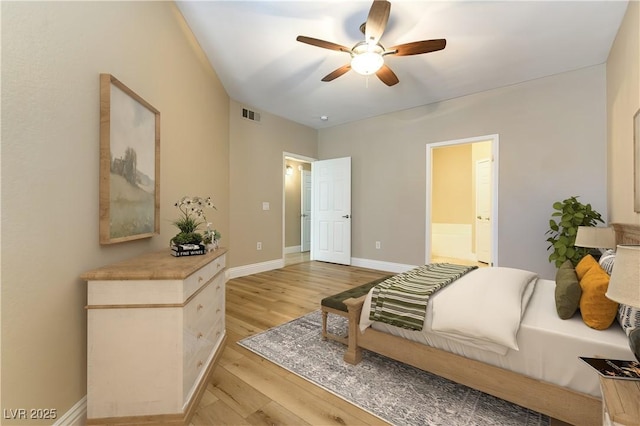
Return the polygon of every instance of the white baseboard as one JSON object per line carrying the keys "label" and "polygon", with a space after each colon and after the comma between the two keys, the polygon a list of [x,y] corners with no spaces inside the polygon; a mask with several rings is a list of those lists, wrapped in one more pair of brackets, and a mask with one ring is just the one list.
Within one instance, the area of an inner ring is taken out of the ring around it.
{"label": "white baseboard", "polygon": [[87,398],[85,395],[81,400],[77,402],[74,406],[63,415],[57,419],[53,426],[82,426],[86,424],[87,416]]}
{"label": "white baseboard", "polygon": [[351,261],[353,266],[384,271],[396,273],[401,273],[417,267],[414,265],[402,264],[368,259],[352,258]]}
{"label": "white baseboard", "polygon": [[228,275],[229,279],[231,279],[254,274],[284,267],[284,259],[277,259],[275,260],[253,264],[236,267],[228,269]]}
{"label": "white baseboard", "polygon": [[301,246],[299,245],[295,246],[293,246],[285,247],[284,252],[285,254],[300,253],[301,251]]}
{"label": "white baseboard", "polygon": [[[284,259],[276,259],[276,260],[230,268],[227,271],[228,275],[228,279],[231,279],[268,271],[284,267]],[[416,267],[415,265],[404,264],[382,261],[367,259],[355,258],[351,258],[351,264],[353,266],[395,273],[399,273],[407,271]]]}

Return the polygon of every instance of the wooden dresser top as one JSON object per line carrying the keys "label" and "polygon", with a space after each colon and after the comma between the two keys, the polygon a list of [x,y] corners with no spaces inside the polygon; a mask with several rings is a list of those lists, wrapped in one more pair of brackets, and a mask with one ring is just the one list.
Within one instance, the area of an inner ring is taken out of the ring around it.
{"label": "wooden dresser top", "polygon": [[172,256],[169,249],[148,253],[83,273],[80,278],[87,281],[106,280],[153,280],[176,279],[184,279],[212,261],[226,253],[227,248],[220,248],[214,251],[201,255],[177,257]]}

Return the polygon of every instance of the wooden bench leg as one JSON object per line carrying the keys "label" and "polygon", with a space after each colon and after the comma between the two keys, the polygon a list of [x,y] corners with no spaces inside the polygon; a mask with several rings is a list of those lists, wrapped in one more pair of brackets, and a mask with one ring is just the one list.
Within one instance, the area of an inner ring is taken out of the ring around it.
{"label": "wooden bench leg", "polygon": [[348,308],[348,347],[344,357],[345,362],[352,364],[358,364],[362,359],[362,350],[357,343],[357,338],[359,331],[359,324],[360,313],[362,309],[362,305],[364,298],[364,296],[357,299],[349,299],[344,302]]}
{"label": "wooden bench leg", "polygon": [[322,310],[322,338],[323,340],[327,340],[327,322],[328,312],[323,309]]}

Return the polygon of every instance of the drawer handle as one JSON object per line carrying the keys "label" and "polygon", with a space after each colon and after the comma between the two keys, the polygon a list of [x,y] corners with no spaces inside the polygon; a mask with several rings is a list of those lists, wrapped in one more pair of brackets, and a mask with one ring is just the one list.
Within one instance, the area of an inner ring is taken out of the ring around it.
{"label": "drawer handle", "polygon": [[218,308],[216,309],[216,313],[219,313],[221,310],[222,309]]}
{"label": "drawer handle", "polygon": [[197,336],[198,339],[201,339],[203,337],[203,333],[201,332],[199,332]]}
{"label": "drawer handle", "polygon": [[221,266],[221,264],[219,263],[217,263],[216,267],[219,269]]}
{"label": "drawer handle", "polygon": [[200,284],[203,280],[203,277],[201,276],[198,277],[198,281]]}
{"label": "drawer handle", "polygon": [[216,290],[216,291],[220,290],[221,286],[220,288],[220,285],[217,285]]}
{"label": "drawer handle", "polygon": [[203,305],[202,304],[198,304],[197,307],[197,311],[201,310],[203,307]]}
{"label": "drawer handle", "polygon": [[216,337],[220,336],[221,332],[219,331],[216,332]]}
{"label": "drawer handle", "polygon": [[201,368],[203,366],[203,362],[202,361],[198,361],[197,366],[197,368]]}

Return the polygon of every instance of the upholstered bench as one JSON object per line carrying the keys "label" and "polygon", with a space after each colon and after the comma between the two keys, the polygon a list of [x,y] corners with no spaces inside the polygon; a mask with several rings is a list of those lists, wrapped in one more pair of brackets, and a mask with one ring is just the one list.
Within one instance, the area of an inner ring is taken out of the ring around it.
{"label": "upholstered bench", "polygon": [[390,277],[392,276],[389,275],[361,285],[331,296],[325,298],[321,300],[322,322],[322,337],[326,340],[327,338],[346,344],[348,343],[348,338],[329,333],[327,330],[327,322],[328,314],[330,313],[342,316],[346,318],[348,317],[348,313],[347,306],[342,302],[350,298],[357,298],[366,295],[372,287]]}

